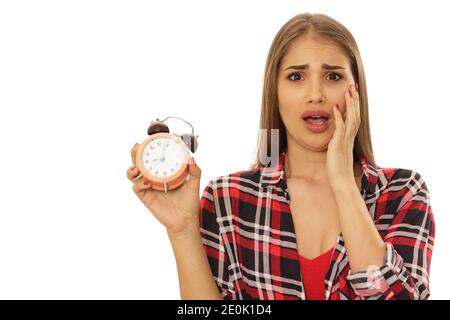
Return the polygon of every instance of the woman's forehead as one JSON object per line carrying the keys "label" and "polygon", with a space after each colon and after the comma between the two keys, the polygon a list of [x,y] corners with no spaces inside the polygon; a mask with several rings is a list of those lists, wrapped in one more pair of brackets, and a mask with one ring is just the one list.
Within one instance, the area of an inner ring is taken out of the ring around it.
{"label": "woman's forehead", "polygon": [[307,48],[328,49],[334,49],[338,48],[338,46],[334,40],[321,38],[317,36],[308,35],[308,36],[304,35],[306,36],[302,36],[298,37],[291,42],[290,47],[291,48]]}
{"label": "woman's forehead", "polygon": [[302,38],[293,41],[282,60],[283,65],[291,64],[304,65],[302,64],[319,65],[325,64],[338,65],[347,65],[347,58],[339,46],[330,41],[318,41],[308,38]]}

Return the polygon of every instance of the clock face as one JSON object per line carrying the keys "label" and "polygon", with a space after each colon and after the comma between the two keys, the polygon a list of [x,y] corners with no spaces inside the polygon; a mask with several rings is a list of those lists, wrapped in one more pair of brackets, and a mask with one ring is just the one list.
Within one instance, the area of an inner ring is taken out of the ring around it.
{"label": "clock face", "polygon": [[142,152],[141,159],[143,165],[147,172],[151,175],[158,178],[166,178],[173,175],[179,171],[183,164],[184,158],[183,152],[179,144],[172,140],[167,138],[158,138],[149,142],[144,148]]}

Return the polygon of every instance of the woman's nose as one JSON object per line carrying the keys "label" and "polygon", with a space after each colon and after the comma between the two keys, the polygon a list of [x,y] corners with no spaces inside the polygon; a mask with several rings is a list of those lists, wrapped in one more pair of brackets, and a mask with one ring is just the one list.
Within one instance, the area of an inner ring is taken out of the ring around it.
{"label": "woman's nose", "polygon": [[316,91],[316,93],[311,92],[308,97],[308,102],[311,103],[319,103],[323,102],[323,95],[319,92]]}
{"label": "woman's nose", "polygon": [[319,85],[312,85],[308,94],[308,102],[313,103],[319,103],[323,102],[323,95],[321,89]]}

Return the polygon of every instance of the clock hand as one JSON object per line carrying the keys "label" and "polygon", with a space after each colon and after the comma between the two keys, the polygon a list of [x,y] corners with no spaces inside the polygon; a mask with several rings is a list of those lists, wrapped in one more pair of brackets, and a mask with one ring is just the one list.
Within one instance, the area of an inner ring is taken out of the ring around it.
{"label": "clock hand", "polygon": [[165,144],[163,148],[163,156],[162,161],[166,160],[165,159],[165,153],[168,146],[168,144]]}
{"label": "clock hand", "polygon": [[149,166],[153,168],[157,166],[155,165],[159,164],[157,163],[160,162],[160,159],[153,159],[152,161],[151,159]]}
{"label": "clock hand", "polygon": [[158,165],[162,163],[163,162],[160,162],[160,159],[155,159],[159,161],[159,162],[157,162],[152,165],[152,169],[155,169]]}

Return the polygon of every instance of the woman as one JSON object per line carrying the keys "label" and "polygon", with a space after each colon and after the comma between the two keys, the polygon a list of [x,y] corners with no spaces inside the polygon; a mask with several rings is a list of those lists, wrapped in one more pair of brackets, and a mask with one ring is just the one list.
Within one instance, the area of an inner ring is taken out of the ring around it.
{"label": "woman", "polygon": [[[366,86],[362,62],[355,40],[345,27],[326,15],[305,13],[293,17],[278,32],[269,51],[265,73],[260,126],[260,136],[255,163],[250,169],[219,177],[209,182],[199,201],[198,196],[201,169],[192,162],[189,167],[190,177],[182,187],[167,194],[149,189],[150,183],[141,178],[135,165],[128,170],[128,178],[134,182],[133,189],[146,206],[166,228],[176,258],[182,299],[427,299],[429,295],[429,275],[435,227],[427,186],[419,174],[411,170],[380,168],[375,163],[371,143]],[[132,160],[135,161],[137,145],[132,150]],[[265,159],[266,151],[270,157],[270,163]],[[273,139],[273,133],[278,134],[279,139]]]}

